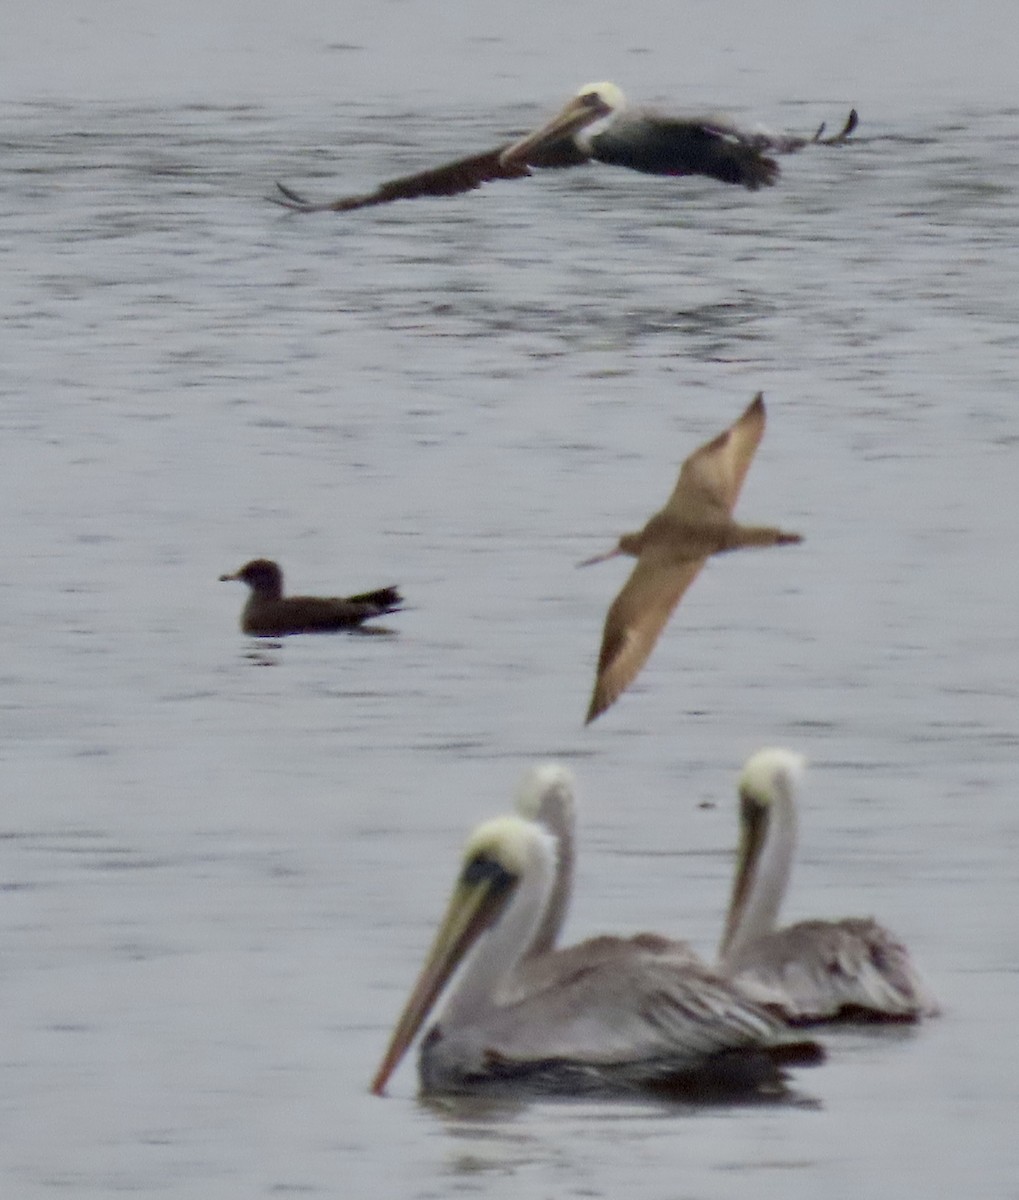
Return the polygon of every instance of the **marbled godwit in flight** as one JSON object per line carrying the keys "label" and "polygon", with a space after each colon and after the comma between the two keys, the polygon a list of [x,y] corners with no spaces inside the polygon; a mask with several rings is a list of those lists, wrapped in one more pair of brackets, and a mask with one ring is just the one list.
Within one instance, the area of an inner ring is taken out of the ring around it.
{"label": "marbled godwit in flight", "polygon": [[731,516],[746,474],[765,429],[764,397],[759,393],[738,420],[729,428],[686,458],[669,502],[638,532],[623,535],[614,550],[584,561],[582,567],[624,553],[639,560],[623,588],[613,602],[606,617],[594,688],[585,723],[590,723],[616,700],[641,670],[670,615],[710,555],[740,548],[798,543],[802,536],[771,527],[739,525]]}

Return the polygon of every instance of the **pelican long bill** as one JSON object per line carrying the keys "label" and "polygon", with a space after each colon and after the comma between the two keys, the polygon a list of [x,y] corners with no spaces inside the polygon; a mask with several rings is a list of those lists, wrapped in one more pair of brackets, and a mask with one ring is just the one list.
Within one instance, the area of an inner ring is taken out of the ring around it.
{"label": "pelican long bill", "polygon": [[451,976],[477,939],[498,917],[513,894],[519,880],[493,859],[480,856],[469,859],[460,875],[422,969],[393,1031],[385,1054],[371,1085],[371,1093],[380,1095]]}
{"label": "pelican long bill", "polygon": [[542,147],[558,140],[571,137],[594,122],[611,114],[619,100],[602,95],[600,90],[614,85],[593,85],[591,90],[582,90],[568,101],[561,110],[537,129],[511,145],[500,154],[499,161],[502,166],[526,165],[529,157]]}

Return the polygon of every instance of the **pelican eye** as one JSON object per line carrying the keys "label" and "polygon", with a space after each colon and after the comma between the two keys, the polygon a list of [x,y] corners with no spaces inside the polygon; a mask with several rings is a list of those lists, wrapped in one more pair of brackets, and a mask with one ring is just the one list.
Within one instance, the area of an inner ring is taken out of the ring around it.
{"label": "pelican eye", "polygon": [[514,886],[517,881],[517,876],[509,871],[496,859],[482,852],[477,855],[466,864],[461,875],[461,882],[465,885],[472,886],[485,885],[491,891],[497,894]]}
{"label": "pelican eye", "polygon": [[581,103],[589,107],[598,107],[603,103],[598,92],[595,91],[583,94],[580,98]]}

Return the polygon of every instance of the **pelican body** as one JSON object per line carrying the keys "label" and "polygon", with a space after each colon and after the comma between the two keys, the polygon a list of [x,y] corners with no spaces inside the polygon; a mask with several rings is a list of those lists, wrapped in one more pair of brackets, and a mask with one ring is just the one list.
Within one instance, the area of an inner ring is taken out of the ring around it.
{"label": "pelican body", "polygon": [[901,942],[873,919],[809,920],[775,930],[778,914],[790,878],[796,843],[795,792],[803,771],[803,758],[783,749],[765,749],[748,759],[739,781],[741,832],[731,900],[719,951],[719,968],[750,996],[781,1014],[791,1024],[806,1024],[828,1021],[915,1021],[938,1012],[937,1005]]}
{"label": "pelican body", "polygon": [[613,550],[585,561],[582,567],[622,554],[637,558],[637,564],[606,615],[594,687],[586,719],[589,723],[606,710],[631,683],[645,663],[669,617],[710,556],[744,547],[780,545],[801,542],[801,535],[774,528],[738,524],[731,515],[765,427],[765,407],[760,392],[736,422],[685,460],[669,502],[640,531],[623,535]]}
{"label": "pelican body", "polygon": [[646,108],[629,109],[622,91],[610,82],[585,85],[549,122],[503,151],[499,159],[504,166],[563,167],[579,165],[592,161],[628,168],[645,174],[672,176],[701,175],[754,190],[775,183],[779,173],[778,164],[762,152],[765,147],[727,123],[705,119],[668,117]]}
{"label": "pelican body", "polygon": [[419,1069],[422,1091],[436,1093],[480,1092],[501,1087],[560,1094],[592,1094],[646,1090],[696,1096],[779,1090],[782,1064],[820,1062],[820,1047],[793,1034],[785,1024],[746,998],[718,975],[675,954],[667,940],[645,935],[635,938],[597,938],[570,948],[527,955],[546,913],[555,882],[556,858],[554,837],[537,824],[515,815],[484,823],[469,838],[455,888],[431,950],[396,1025],[370,1090],[379,1095],[454,973],[461,968],[441,1014],[421,1043]]}
{"label": "pelican body", "polygon": [[264,558],[250,561],[236,572],[220,576],[220,581],[243,581],[251,590],[241,616],[241,630],[250,635],[276,637],[297,633],[330,632],[357,628],[368,619],[398,611],[403,599],[394,586],[344,598],[338,597],[283,596],[283,574],[277,563]]}
{"label": "pelican body", "polygon": [[743,130],[725,118],[670,118],[647,109],[628,109],[622,91],[614,84],[606,82],[586,85],[550,120],[524,138],[429,169],[384,182],[373,191],[320,202],[310,201],[279,182],[273,201],[296,212],[350,211],[403,199],[461,194],[496,180],[509,180],[529,177],[534,169],[571,167],[594,161],[628,168],[647,174],[674,176],[700,175],[753,190],[775,183],[780,168],[764,151],[787,153],[812,143],[834,144],[847,140],[857,121],[855,109],[839,135],[823,139],[823,124],[811,138]]}

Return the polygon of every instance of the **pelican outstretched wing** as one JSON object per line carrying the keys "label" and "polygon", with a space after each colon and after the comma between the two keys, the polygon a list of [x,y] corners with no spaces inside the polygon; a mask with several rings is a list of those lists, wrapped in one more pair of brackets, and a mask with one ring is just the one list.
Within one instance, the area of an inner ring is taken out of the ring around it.
{"label": "pelican outstretched wing", "polygon": [[452,196],[470,191],[494,180],[527,177],[532,173],[526,164],[511,162],[503,164],[499,157],[507,147],[503,145],[492,150],[453,161],[441,166],[384,182],[371,192],[322,201],[309,200],[281,183],[277,183],[278,194],[268,197],[275,203],[295,212],[350,211],[400,200],[431,196]]}

